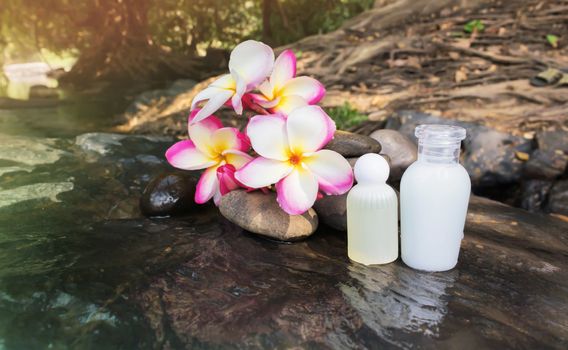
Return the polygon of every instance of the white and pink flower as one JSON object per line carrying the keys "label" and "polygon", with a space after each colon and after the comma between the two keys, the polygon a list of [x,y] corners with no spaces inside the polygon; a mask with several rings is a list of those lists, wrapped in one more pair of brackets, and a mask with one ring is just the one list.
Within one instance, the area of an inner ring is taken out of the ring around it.
{"label": "white and pink flower", "polygon": [[336,127],[333,121],[319,106],[305,106],[294,109],[286,118],[280,114],[264,116],[255,116],[249,122],[246,132],[254,150],[260,155],[236,171],[234,176],[240,183],[252,188],[260,188],[276,184],[277,198],[279,204],[283,210],[292,215],[302,214],[312,207],[320,191],[329,195],[338,195],[346,193],[353,185],[353,175],[351,167],[345,158],[336,152],[322,149],[333,137]]}
{"label": "white and pink flower", "polygon": [[[180,141],[169,148],[166,154],[169,163],[174,167],[187,170],[198,170],[205,169],[197,185],[195,199],[196,203],[204,203],[212,199],[218,204],[222,196],[238,188],[244,188],[248,190],[261,189],[266,193],[273,184],[277,194],[277,200],[282,209],[292,215],[305,213],[322,194],[333,195],[345,194],[353,185],[353,176],[351,165],[340,154],[323,148],[333,137],[336,127],[334,121],[316,104],[325,96],[325,87],[315,79],[305,76],[296,77],[296,57],[291,50],[284,50],[275,61],[272,49],[261,42],[249,40],[236,46],[232,52],[229,63],[229,74],[223,75],[194,97],[191,107],[192,112],[188,121],[189,140]],[[233,128],[223,126],[218,118],[211,115],[224,105],[232,106],[237,114],[242,114],[244,108],[262,114],[251,118],[244,134]],[[254,158],[248,154],[251,144],[258,157]]]}
{"label": "white and pink flower", "polygon": [[304,106],[317,104],[324,96],[326,91],[324,87],[320,82],[313,78],[305,76],[296,77],[296,57],[292,50],[287,49],[283,51],[276,60],[274,64],[274,68],[269,78],[258,86],[259,94],[253,93],[249,94],[254,102],[273,113],[281,113],[286,115],[296,108]]}
{"label": "white and pink flower", "polygon": [[237,45],[231,53],[229,63],[229,69],[230,73],[222,76],[216,80],[207,88],[197,94],[192,101],[191,110],[194,110],[200,102],[207,101],[192,122],[196,123],[210,116],[226,103],[230,102],[237,114],[242,114],[243,110],[242,98],[244,94],[254,89],[269,76],[272,71],[274,63],[274,53],[272,49],[264,43],[252,40],[248,40]]}
{"label": "white and pink flower", "polygon": [[194,110],[191,114],[188,121],[188,130],[190,139],[177,142],[166,151],[166,158],[171,165],[177,168],[187,170],[197,170],[206,169],[201,176],[196,188],[195,202],[201,204],[206,202],[213,198],[216,205],[218,204],[221,196],[238,187],[239,183],[234,181],[233,173],[250,161],[252,157],[247,153],[250,149],[250,143],[246,135],[242,134],[238,129],[230,127],[224,127],[219,119],[213,116],[199,122],[193,121],[201,110]]}

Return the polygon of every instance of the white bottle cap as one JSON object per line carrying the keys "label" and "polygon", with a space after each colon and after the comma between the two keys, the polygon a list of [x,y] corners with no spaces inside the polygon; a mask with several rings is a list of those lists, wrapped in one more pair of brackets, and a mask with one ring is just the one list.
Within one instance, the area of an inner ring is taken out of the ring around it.
{"label": "white bottle cap", "polygon": [[375,153],[369,153],[360,157],[357,161],[354,167],[354,174],[356,179],[359,184],[381,184],[385,183],[389,176],[390,170],[388,162],[381,156]]}

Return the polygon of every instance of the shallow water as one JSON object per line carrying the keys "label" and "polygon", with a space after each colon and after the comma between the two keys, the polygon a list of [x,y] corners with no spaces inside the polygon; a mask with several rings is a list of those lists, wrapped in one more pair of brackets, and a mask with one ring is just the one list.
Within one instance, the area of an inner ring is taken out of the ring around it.
{"label": "shallow water", "polygon": [[[125,305],[119,316],[105,308],[105,303],[116,294],[117,283],[110,278],[91,278],[92,275],[104,274],[105,252],[110,239],[120,239],[120,232],[111,232],[114,237],[103,240],[97,238],[101,233],[94,225],[106,220],[138,217],[137,201],[141,190],[150,178],[166,167],[161,156],[171,140],[103,133],[112,125],[112,116],[120,102],[103,103],[97,102],[78,102],[55,108],[0,110],[0,349],[32,349],[88,347],[104,349],[104,344],[127,345],[130,339],[137,342],[146,335],[144,323]],[[129,274],[120,278],[123,283],[137,276]],[[113,333],[121,340],[113,339]]]}

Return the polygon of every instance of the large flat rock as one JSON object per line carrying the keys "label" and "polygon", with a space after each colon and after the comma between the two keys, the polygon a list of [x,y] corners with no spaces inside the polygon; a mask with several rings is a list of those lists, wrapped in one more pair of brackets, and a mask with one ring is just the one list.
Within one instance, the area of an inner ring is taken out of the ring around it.
{"label": "large flat rock", "polygon": [[295,346],[333,348],[496,348],[566,348],[568,341],[568,224],[553,217],[530,213],[489,200],[472,197],[460,259],[456,269],[443,273],[423,273],[408,268],[399,260],[389,265],[368,267],[350,262],[347,257],[345,234],[322,227],[309,239],[295,244],[284,244],[256,238],[223,219],[214,211],[200,217],[197,225],[191,226],[181,219],[169,219],[160,225],[147,221],[135,227],[142,236],[170,236],[172,231],[178,232],[166,254],[156,249],[156,256],[143,258],[146,265],[163,266],[129,296],[140,307],[156,337],[155,344],[164,347],[290,348]]}

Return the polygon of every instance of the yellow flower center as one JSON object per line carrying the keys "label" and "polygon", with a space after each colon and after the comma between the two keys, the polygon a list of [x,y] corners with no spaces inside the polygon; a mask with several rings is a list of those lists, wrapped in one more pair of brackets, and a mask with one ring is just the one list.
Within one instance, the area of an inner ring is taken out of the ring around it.
{"label": "yellow flower center", "polygon": [[225,164],[227,163],[226,156],[221,153],[223,152],[215,152],[217,153],[215,157],[213,158],[217,161],[217,165],[218,164],[222,163]]}
{"label": "yellow flower center", "polygon": [[302,155],[300,154],[291,154],[289,159],[289,163],[294,166],[300,165],[302,161]]}

